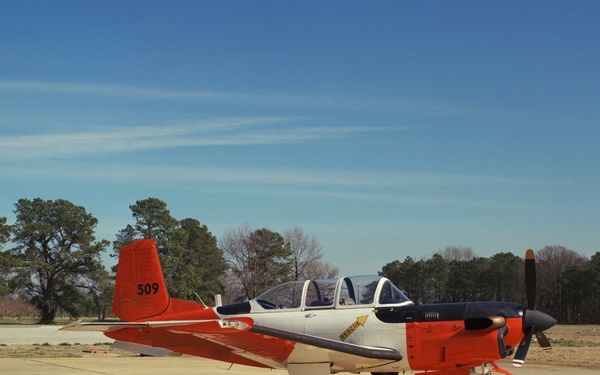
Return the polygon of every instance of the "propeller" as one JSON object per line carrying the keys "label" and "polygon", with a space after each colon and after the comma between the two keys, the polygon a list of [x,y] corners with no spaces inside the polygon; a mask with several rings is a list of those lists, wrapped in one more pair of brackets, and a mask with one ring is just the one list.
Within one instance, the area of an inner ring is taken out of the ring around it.
{"label": "propeller", "polygon": [[535,253],[531,248],[526,251],[525,262],[525,283],[527,302],[527,307],[531,310],[535,310],[536,304],[536,299],[537,281],[536,276]]}
{"label": "propeller", "polygon": [[542,312],[535,310],[536,304],[536,281],[535,258],[534,251],[530,249],[526,251],[525,264],[525,276],[527,303],[527,308],[524,312],[522,323],[524,335],[523,339],[519,345],[513,360],[513,365],[517,367],[521,367],[525,360],[531,341],[534,333],[541,347],[545,350],[551,349],[551,345],[543,332],[556,324],[556,320],[550,316]]}

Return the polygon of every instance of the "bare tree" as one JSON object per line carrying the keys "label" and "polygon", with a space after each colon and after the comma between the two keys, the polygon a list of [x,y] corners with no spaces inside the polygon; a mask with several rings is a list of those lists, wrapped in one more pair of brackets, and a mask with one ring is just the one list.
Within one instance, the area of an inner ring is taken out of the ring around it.
{"label": "bare tree", "polygon": [[453,261],[469,261],[475,258],[475,254],[470,247],[458,246],[449,246],[440,251],[440,255],[448,262]]}
{"label": "bare tree", "polygon": [[320,267],[316,267],[322,257],[321,251],[321,247],[314,236],[305,235],[301,227],[295,227],[284,232],[284,241],[291,251],[292,267],[292,279],[297,280],[315,278],[315,274],[310,274],[314,272]]}
{"label": "bare tree", "polygon": [[549,246],[545,246],[543,249],[536,251],[536,260],[544,267],[546,272],[553,273],[556,277],[565,271],[567,267],[575,265],[584,265],[588,260],[585,256],[580,254],[573,250],[567,249],[566,247],[557,245],[553,245]]}
{"label": "bare tree", "polygon": [[290,251],[285,245],[283,237],[277,233],[264,228],[253,231],[246,226],[235,229],[228,229],[222,239],[220,245],[230,269],[242,288],[241,292],[246,298],[250,299],[278,284],[290,280],[291,271],[290,260]]}
{"label": "bare tree", "polygon": [[243,294],[243,287],[239,279],[231,269],[229,269],[221,276],[220,281],[224,288],[222,298],[222,304],[228,304],[242,301],[248,298]]}
{"label": "bare tree", "polygon": [[14,318],[17,323],[19,319],[23,317],[39,317],[39,312],[37,308],[33,305],[23,300],[18,298],[8,297],[2,297],[0,300],[0,318]]}
{"label": "bare tree", "polygon": [[310,265],[307,269],[307,279],[329,279],[336,278],[339,273],[339,269],[329,264],[328,262],[324,263],[318,259]]}
{"label": "bare tree", "polygon": [[583,266],[589,259],[573,250],[568,249],[563,246],[554,245],[547,246],[536,252],[536,259],[538,263],[537,281],[538,287],[538,309],[548,313],[561,321],[566,319],[566,314],[568,310],[567,305],[568,298],[563,295],[564,289],[564,285],[563,275],[569,266]]}
{"label": "bare tree", "polygon": [[240,299],[247,298],[244,294],[244,285],[250,283],[253,275],[245,271],[251,258],[248,240],[252,231],[248,226],[242,226],[235,229],[228,228],[220,241],[219,247],[223,250],[229,268],[225,294],[228,300],[233,301]]}

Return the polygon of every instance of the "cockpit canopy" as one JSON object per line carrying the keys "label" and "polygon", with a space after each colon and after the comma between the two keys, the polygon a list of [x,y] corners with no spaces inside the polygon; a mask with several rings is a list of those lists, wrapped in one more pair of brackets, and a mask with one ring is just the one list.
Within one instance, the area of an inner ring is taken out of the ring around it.
{"label": "cockpit canopy", "polygon": [[301,309],[306,310],[310,309],[343,308],[373,306],[395,304],[413,304],[402,291],[384,277],[378,276],[354,276],[335,279],[296,281],[282,284],[272,288],[255,299],[258,304],[265,309]]}

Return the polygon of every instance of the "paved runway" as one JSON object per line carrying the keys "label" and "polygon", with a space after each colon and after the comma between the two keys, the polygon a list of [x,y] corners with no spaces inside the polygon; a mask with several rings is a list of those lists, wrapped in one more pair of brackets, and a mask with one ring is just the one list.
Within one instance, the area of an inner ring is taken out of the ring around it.
{"label": "paved runway", "polygon": [[84,344],[111,343],[115,340],[106,337],[100,332],[68,331],[58,331],[63,326],[55,325],[0,325],[0,344],[10,345],[13,344],[43,344],[47,343],[51,345],[57,345],[63,343],[76,344],[74,343]]}
{"label": "paved runway", "polygon": [[[209,375],[243,375],[288,375],[286,370],[276,370],[260,369],[238,365],[234,365],[229,369],[229,364],[195,357],[166,357],[162,358],[140,357],[103,357],[99,354],[93,357],[79,358],[44,358],[36,359],[30,358],[24,359],[0,358],[0,373],[14,375],[103,375],[158,375],[181,374],[192,375],[196,374]],[[519,369],[508,364],[502,366],[514,375],[597,375],[599,371],[573,368],[564,368],[545,366],[525,366]]]}
{"label": "paved runway", "polygon": [[[191,375],[197,374],[260,375],[286,375],[288,371],[263,369],[237,365],[230,366],[226,363],[188,356],[156,358],[146,357],[114,357],[99,353],[80,358],[0,358],[0,374],[15,375],[72,375],[76,374],[85,375],[127,375],[131,374],[156,375],[182,374]],[[41,344],[48,343],[52,345],[57,345],[61,343],[73,343],[88,344],[112,342],[99,332],[71,332],[57,331],[61,326],[10,326],[2,325],[0,329],[0,344]],[[521,368],[514,368],[508,359],[498,364],[515,375],[598,375],[598,371],[585,369],[527,365]]]}
{"label": "paved runway", "polygon": [[80,358],[54,358],[26,359],[0,358],[0,374],[31,375],[76,375],[92,375],[96,374],[109,375],[157,375],[180,374],[192,375],[196,374],[263,375],[287,375],[287,370],[267,370],[235,365],[229,369],[229,364],[193,357],[170,357],[162,358],[140,357],[103,357],[99,354],[94,357]]}

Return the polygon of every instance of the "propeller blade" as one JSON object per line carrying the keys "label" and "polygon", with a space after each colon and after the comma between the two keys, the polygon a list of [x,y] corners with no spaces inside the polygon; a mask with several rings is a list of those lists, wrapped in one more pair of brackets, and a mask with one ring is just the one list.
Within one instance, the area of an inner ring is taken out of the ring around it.
{"label": "propeller blade", "polygon": [[525,263],[525,283],[528,309],[535,310],[536,302],[536,277],[535,256],[535,252],[531,249],[526,250]]}
{"label": "propeller blade", "polygon": [[535,335],[539,344],[542,348],[544,350],[548,350],[552,349],[552,347],[548,339],[544,333],[542,332],[536,332]]}
{"label": "propeller blade", "polygon": [[513,358],[513,365],[516,367],[521,367],[525,360],[531,341],[533,333],[533,330],[530,326],[526,331],[523,339],[519,345],[516,352],[515,356]]}
{"label": "propeller blade", "polygon": [[556,320],[550,316],[535,309],[536,305],[536,274],[535,255],[534,250],[530,249],[526,251],[525,260],[525,283],[528,308],[524,310],[522,324],[524,336],[518,347],[515,355],[513,359],[513,365],[517,367],[521,367],[525,360],[531,341],[533,334],[535,334],[539,344],[544,350],[551,349],[549,341],[543,332],[556,324]]}

